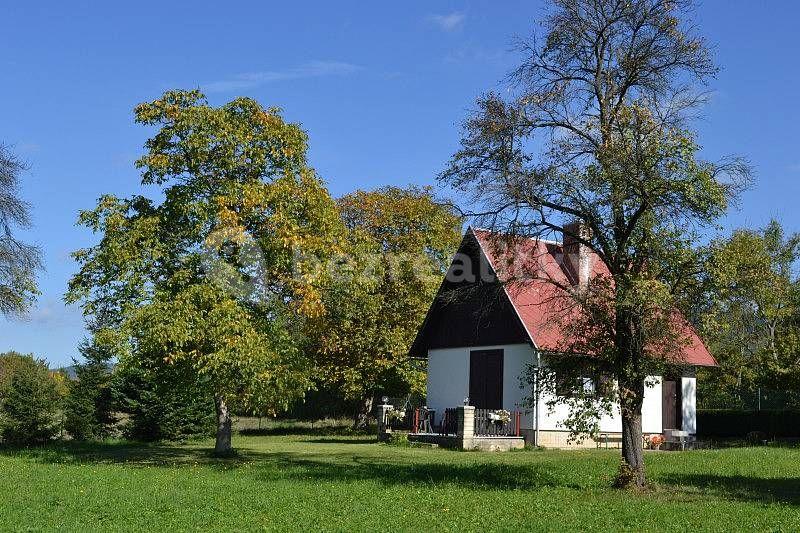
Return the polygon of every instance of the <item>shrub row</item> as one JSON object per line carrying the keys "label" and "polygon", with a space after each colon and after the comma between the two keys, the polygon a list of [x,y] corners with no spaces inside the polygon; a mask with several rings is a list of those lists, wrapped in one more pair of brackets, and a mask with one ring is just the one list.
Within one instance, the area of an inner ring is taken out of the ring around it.
{"label": "shrub row", "polygon": [[698,436],[703,437],[746,437],[749,432],[760,432],[770,437],[800,437],[800,410],[779,410],[775,409],[765,410],[710,409],[698,409],[697,414],[697,420]]}

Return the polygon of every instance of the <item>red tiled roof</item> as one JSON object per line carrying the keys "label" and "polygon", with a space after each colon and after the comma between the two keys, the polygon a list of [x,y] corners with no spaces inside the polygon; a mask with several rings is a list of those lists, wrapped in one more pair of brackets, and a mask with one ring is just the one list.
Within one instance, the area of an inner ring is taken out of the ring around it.
{"label": "red tiled roof", "polygon": [[[501,281],[506,282],[506,292],[535,347],[546,350],[557,350],[565,344],[564,332],[553,318],[553,313],[558,311],[558,301],[565,301],[557,284],[570,284],[570,270],[562,267],[563,249],[561,243],[530,238],[519,238],[509,239],[486,230],[472,229],[482,251]],[[686,364],[697,366],[718,366],[716,362],[694,329],[677,310],[674,316],[688,342],[683,349],[683,359]],[[608,270],[595,254],[590,253],[591,276],[608,274]],[[524,275],[525,272],[541,272],[536,276]]]}

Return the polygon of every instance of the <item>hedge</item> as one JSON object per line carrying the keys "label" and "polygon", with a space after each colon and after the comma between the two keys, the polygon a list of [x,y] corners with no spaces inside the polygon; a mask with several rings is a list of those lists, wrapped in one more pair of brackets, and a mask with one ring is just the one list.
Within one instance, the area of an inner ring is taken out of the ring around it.
{"label": "hedge", "polygon": [[699,437],[746,437],[748,433],[757,431],[763,433],[769,437],[800,437],[800,410],[779,410],[775,409],[763,410],[718,409],[698,409],[697,414],[697,431]]}

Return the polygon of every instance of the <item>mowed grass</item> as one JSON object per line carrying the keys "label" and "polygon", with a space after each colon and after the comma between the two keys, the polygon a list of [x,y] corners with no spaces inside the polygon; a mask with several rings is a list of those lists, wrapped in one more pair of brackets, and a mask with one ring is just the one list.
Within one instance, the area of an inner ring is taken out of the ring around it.
{"label": "mowed grass", "polygon": [[240,455],[223,461],[209,456],[210,441],[183,445],[140,445],[125,443],[82,445],[60,444],[32,450],[0,450],[0,527],[4,530],[126,530],[130,531],[259,530],[419,531],[552,530],[800,530],[800,449],[767,447],[647,454],[646,461],[653,488],[637,495],[608,488],[620,458],[616,451],[530,451],[503,453],[464,452],[380,445],[371,437],[321,434],[292,434],[291,430],[275,429],[258,436],[235,436]]}

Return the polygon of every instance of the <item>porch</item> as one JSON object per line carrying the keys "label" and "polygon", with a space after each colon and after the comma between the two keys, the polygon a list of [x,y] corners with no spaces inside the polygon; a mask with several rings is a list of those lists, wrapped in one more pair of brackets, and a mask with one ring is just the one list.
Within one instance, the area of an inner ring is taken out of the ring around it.
{"label": "porch", "polygon": [[[408,435],[409,441],[437,445],[442,447],[466,450],[503,451],[524,448],[525,441],[520,430],[521,414],[518,410],[512,412],[503,410],[477,409],[473,406],[461,406],[456,408],[447,408],[438,420],[434,410],[425,408],[414,409],[410,416],[410,429]],[[394,406],[388,404],[378,405],[378,437],[382,440],[388,439],[397,428]]]}

